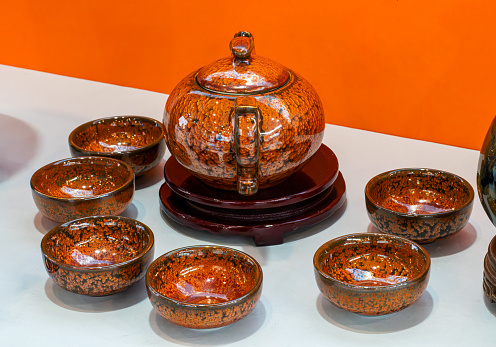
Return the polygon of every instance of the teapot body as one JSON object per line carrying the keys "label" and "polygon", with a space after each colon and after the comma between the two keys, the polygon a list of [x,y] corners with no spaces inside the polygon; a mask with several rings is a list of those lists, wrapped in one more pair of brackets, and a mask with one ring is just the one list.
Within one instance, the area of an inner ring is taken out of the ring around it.
{"label": "teapot body", "polygon": [[[243,151],[250,151],[245,146],[236,151],[236,141],[241,142],[252,132],[258,132],[256,148],[257,156],[258,185],[260,189],[272,186],[282,181],[304,165],[320,147],[324,135],[325,123],[323,107],[318,94],[306,80],[289,69],[289,77],[284,85],[276,89],[247,95],[217,92],[201,87],[197,82],[196,77],[199,71],[195,71],[181,81],[172,92],[167,101],[163,120],[167,145],[172,155],[191,173],[207,184],[221,189],[236,190],[239,173],[239,157],[244,155]],[[247,96],[254,101],[259,112],[258,119],[252,128],[240,125],[239,132],[235,125],[235,112],[237,99]]]}

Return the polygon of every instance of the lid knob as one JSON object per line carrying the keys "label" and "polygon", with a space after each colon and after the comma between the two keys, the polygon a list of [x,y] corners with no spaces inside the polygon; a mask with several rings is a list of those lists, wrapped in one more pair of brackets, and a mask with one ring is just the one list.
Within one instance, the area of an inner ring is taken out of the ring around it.
{"label": "lid knob", "polygon": [[235,59],[240,60],[248,60],[254,48],[254,41],[253,37],[251,33],[246,31],[240,31],[235,34],[233,39],[230,42],[230,49]]}

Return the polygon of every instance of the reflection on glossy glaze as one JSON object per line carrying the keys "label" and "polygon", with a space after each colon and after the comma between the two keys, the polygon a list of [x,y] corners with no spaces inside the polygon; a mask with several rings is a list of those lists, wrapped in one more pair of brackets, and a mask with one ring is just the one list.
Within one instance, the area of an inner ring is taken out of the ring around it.
{"label": "reflection on glossy glaze", "polygon": [[140,252],[143,245],[141,244],[134,245],[128,241],[130,240],[126,235],[121,238],[113,236],[92,235],[87,239],[77,242],[73,245],[73,249],[68,255],[69,264],[83,266],[99,266],[108,265],[124,261],[133,257]]}
{"label": "reflection on glossy glaze", "polygon": [[251,257],[241,252],[229,248],[217,246],[193,246],[169,252],[155,260],[150,266],[147,272],[146,281],[149,298],[157,311],[166,319],[175,324],[192,328],[212,328],[230,324],[246,316],[255,306],[261,296],[262,272],[260,265]]}
{"label": "reflection on glossy glaze", "polygon": [[351,284],[364,286],[387,285],[396,284],[407,281],[409,271],[406,265],[396,258],[392,258],[387,255],[371,253],[368,253],[359,255],[347,260],[343,266],[345,272],[350,276],[344,276],[343,281]]}
{"label": "reflection on glossy glaze", "polygon": [[127,163],[132,167],[135,174],[140,175],[147,172],[161,161],[164,155],[166,147],[164,137],[163,126],[155,120],[150,118],[137,116],[121,116],[100,119],[86,123],[73,130],[69,137],[69,143],[73,156],[79,156],[96,155],[109,156],[121,160]]}
{"label": "reflection on glossy glaze", "polygon": [[395,312],[408,306],[414,302],[421,296],[427,285],[430,267],[430,258],[427,252],[416,244],[403,238],[388,235],[374,234],[353,234],[336,238],[321,246],[316,252],[314,258],[315,275],[319,288],[326,298],[334,304],[346,310],[365,315],[380,315]]}
{"label": "reflection on glossy glaze", "polygon": [[397,212],[409,214],[429,214],[442,212],[446,212],[454,210],[454,207],[449,207],[438,202],[443,201],[444,196],[435,191],[419,189],[409,189],[402,192],[404,195],[398,195],[392,194],[384,199],[381,204],[382,206]]}
{"label": "reflection on glossy glaze", "polygon": [[243,282],[239,283],[230,281],[231,271],[227,271],[225,267],[209,264],[199,264],[201,265],[187,267],[179,272],[178,278],[175,284],[176,294],[173,290],[169,293],[172,299],[183,301],[187,303],[200,304],[210,304],[226,302],[242,296],[247,293],[248,289]]}
{"label": "reflection on glossy glaze", "polygon": [[77,293],[95,296],[108,295],[125,289],[144,277],[146,268],[152,262],[154,245],[154,236],[150,229],[142,223],[128,218],[107,216],[108,217],[90,217],[66,223],[49,231],[42,240],[41,246],[47,271],[55,283],[66,289]]}
{"label": "reflection on glossy glaze", "polygon": [[383,232],[405,237],[418,242],[431,242],[437,239],[451,235],[462,229],[468,221],[472,210],[474,191],[468,182],[462,178],[444,171],[428,169],[399,169],[377,175],[368,182],[365,189],[365,197],[368,214],[372,222],[379,230]]}

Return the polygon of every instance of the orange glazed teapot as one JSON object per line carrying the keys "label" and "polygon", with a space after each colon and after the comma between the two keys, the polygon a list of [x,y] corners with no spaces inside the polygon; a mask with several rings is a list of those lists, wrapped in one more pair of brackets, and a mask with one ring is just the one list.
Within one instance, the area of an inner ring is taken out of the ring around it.
{"label": "orange glazed teapot", "polygon": [[317,150],[322,142],[325,126],[323,107],[319,97],[311,85],[298,74],[271,60],[255,55],[253,37],[248,31],[237,32],[230,43],[231,57],[218,60],[188,75],[174,88],[167,101],[164,114],[165,137],[171,154],[190,172],[207,184],[222,189],[235,190],[244,195],[251,195],[262,189],[279,183],[305,164]]}

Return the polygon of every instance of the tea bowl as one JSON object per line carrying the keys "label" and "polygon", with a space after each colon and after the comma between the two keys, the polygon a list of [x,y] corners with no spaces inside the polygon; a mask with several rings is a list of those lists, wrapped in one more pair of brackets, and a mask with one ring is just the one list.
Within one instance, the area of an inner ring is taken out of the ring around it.
{"label": "tea bowl", "polygon": [[45,267],[49,275],[57,285],[69,291],[90,296],[103,296],[113,294],[124,290],[145,277],[145,271],[153,259],[154,249],[154,236],[152,231],[144,224],[133,219],[116,216],[94,216],[75,220],[56,227],[49,231],[42,239],[41,248]]}
{"label": "tea bowl", "polygon": [[313,259],[316,282],[322,294],[333,304],[345,310],[363,315],[373,316],[389,314],[404,309],[419,299],[425,290],[428,283],[431,263],[429,254],[418,244],[405,238],[383,234],[365,233],[363,234],[352,234],[339,237],[329,241],[321,246],[316,252]]}
{"label": "tea bowl", "polygon": [[465,179],[445,171],[422,168],[405,168],[382,173],[372,178],[365,187],[365,197],[367,212],[372,223],[379,231],[389,234],[405,237],[418,243],[427,243],[453,234],[459,231],[467,224],[473,208],[474,192],[473,188]]}
{"label": "tea bowl", "polygon": [[79,157],[61,160],[51,163],[39,169],[32,175],[30,183],[34,202],[41,213],[49,219],[61,223],[84,217],[96,215],[117,215],[123,212],[131,203],[134,195],[135,185],[134,173],[129,165],[116,159],[101,157]]}
{"label": "tea bowl", "polygon": [[81,125],[72,131],[69,136],[69,144],[71,152],[73,156],[100,156],[109,157],[121,160],[125,162],[131,166],[136,176],[142,175],[148,172],[160,163],[166,151],[166,146],[162,123],[150,118],[141,116],[119,116],[98,119]]}
{"label": "tea bowl", "polygon": [[157,259],[149,266],[146,276],[146,284],[149,298],[153,306],[162,317],[174,324],[185,327],[199,329],[217,328],[231,324],[245,317],[254,309],[261,295],[263,275],[261,267],[256,260],[247,254],[234,249],[220,246],[192,246],[174,250],[163,255]]}

